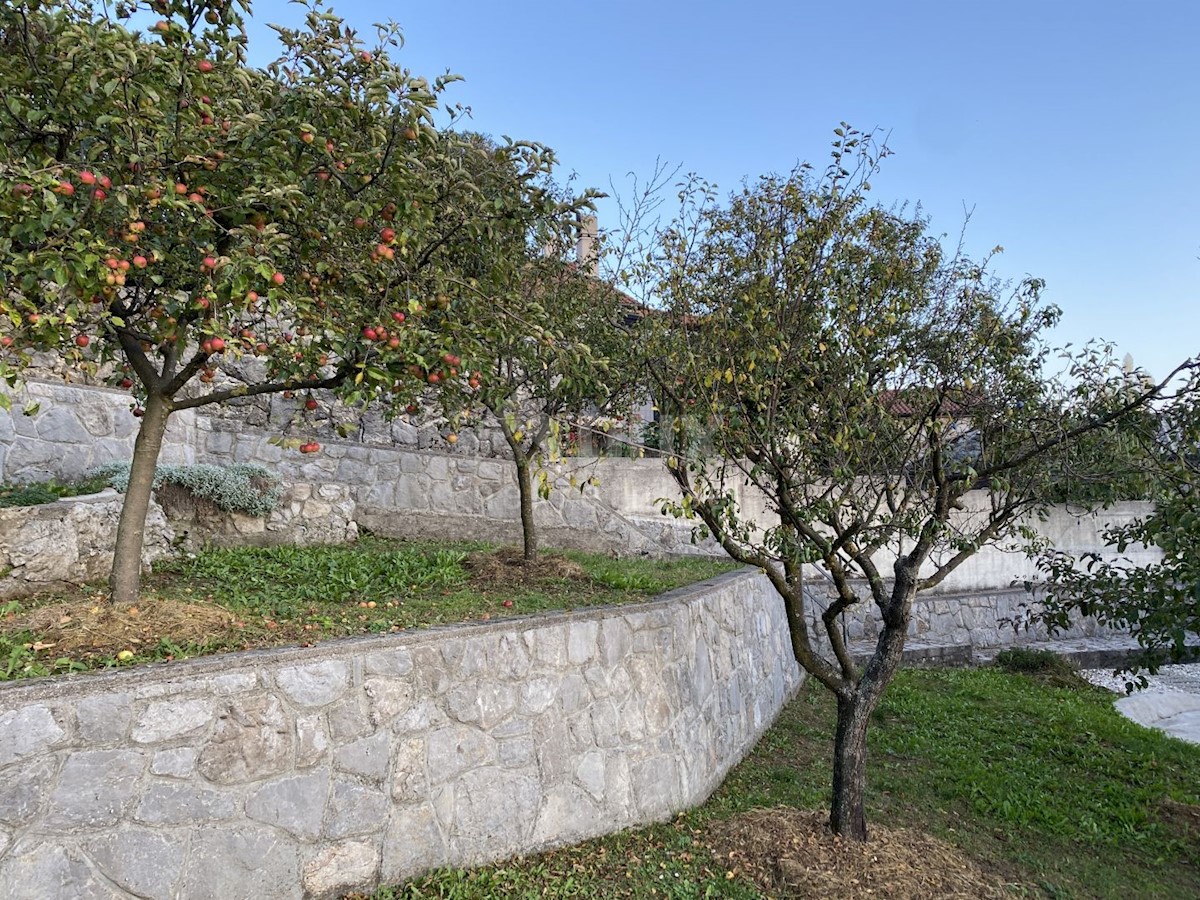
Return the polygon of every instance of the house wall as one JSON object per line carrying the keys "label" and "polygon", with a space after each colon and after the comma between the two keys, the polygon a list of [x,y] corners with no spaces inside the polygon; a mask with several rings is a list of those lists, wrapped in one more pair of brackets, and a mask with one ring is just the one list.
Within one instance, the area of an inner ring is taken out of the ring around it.
{"label": "house wall", "polygon": [[325,897],[399,881],[438,865],[467,866],[655,821],[703,801],[772,721],[802,681],[789,649],[782,606],[762,575],[742,571],[642,604],[228,656],[93,675],[0,685],[0,881],[5,898]]}

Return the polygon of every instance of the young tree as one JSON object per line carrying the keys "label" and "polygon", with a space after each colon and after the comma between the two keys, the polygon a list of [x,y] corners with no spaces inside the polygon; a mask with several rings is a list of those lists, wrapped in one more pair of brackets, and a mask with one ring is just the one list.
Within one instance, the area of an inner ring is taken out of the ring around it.
{"label": "young tree", "polygon": [[[734,559],[762,568],[783,601],[795,659],[838,699],[830,822],[835,834],[865,841],[866,739],[870,718],[900,664],[915,595],[935,587],[982,546],[1018,534],[1024,516],[1043,505],[1061,447],[1143,406],[1157,393],[1098,357],[1079,357],[1065,379],[1050,378],[1041,334],[1058,319],[1057,310],[1039,306],[1040,282],[1031,278],[1006,291],[981,264],[943,248],[921,219],[867,204],[866,195],[882,154],[869,135],[839,128],[830,167],[817,176],[803,165],[786,177],[763,177],[720,204],[702,184],[685,186],[680,218],[661,232],[652,266],[636,278],[652,287],[663,309],[646,361],[676,425],[670,467],[682,495],[675,512],[698,517]],[[876,606],[882,629],[865,668],[855,664],[838,619],[861,602]],[[833,596],[817,603],[802,574],[810,562],[825,570]],[[988,492],[982,508],[966,509],[965,496],[978,487]],[[761,499],[768,513],[756,519],[752,511]]]}
{"label": "young tree", "polygon": [[[1153,671],[1164,662],[1181,662],[1193,656],[1200,636],[1200,372],[1193,371],[1154,419],[1157,428],[1139,430],[1140,460],[1124,455],[1124,478],[1155,486],[1148,497],[1155,502],[1154,512],[1105,531],[1106,553],[1090,553],[1081,558],[1050,550],[1039,559],[1039,569],[1047,578],[1046,593],[1033,618],[1053,630],[1067,627],[1076,615],[1093,616],[1102,624],[1127,630],[1137,638],[1144,652],[1127,670],[1131,689],[1140,680],[1132,675],[1141,666]],[[1163,555],[1158,562],[1137,566],[1122,554],[1138,546],[1157,547]]]}
{"label": "young tree", "polygon": [[[519,495],[524,560],[535,560],[540,547],[534,517],[535,494],[548,495],[552,486],[545,466],[569,451],[567,439],[572,424],[599,414],[621,400],[628,371],[614,361],[629,358],[629,338],[623,328],[621,294],[590,272],[590,260],[567,261],[561,251],[576,228],[576,218],[591,201],[591,195],[555,199],[556,190],[547,184],[539,204],[527,204],[525,216],[512,219],[508,243],[493,243],[478,258],[479,273],[463,303],[475,327],[462,352],[475,368],[468,382],[468,402],[480,404],[500,430],[512,455]],[[520,309],[521,322],[510,321],[514,309]],[[507,295],[510,303],[496,302]]]}
{"label": "young tree", "polygon": [[[0,10],[0,347],[7,378],[29,360],[29,349],[53,349],[63,360],[131,389],[140,426],[118,536],[110,589],[115,601],[137,598],[143,530],[155,464],[169,416],[180,410],[266,393],[335,388],[352,402],[411,387],[453,347],[463,324],[440,298],[456,274],[449,248],[456,241],[486,242],[510,207],[494,202],[461,164],[460,136],[433,126],[448,75],[429,83],[394,62],[399,34],[388,25],[366,46],[341,20],[313,5],[303,30],[279,29],[284,54],[263,71],[245,65],[241,15],[249,6],[236,0],[154,0],[147,6],[162,17],[143,34],[120,23],[143,4],[118,3],[115,18],[83,1],[5,3]],[[515,179],[535,180],[537,160],[503,147]]]}

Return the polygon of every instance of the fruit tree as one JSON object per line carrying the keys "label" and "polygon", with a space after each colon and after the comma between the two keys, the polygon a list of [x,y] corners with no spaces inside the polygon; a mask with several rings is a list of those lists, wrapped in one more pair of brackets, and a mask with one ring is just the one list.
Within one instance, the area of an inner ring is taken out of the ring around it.
{"label": "fruit tree", "polygon": [[[646,362],[675,423],[673,474],[682,494],[673,511],[697,517],[735,559],[762,568],[783,601],[795,660],[837,698],[831,816],[835,833],[865,840],[866,737],[872,714],[901,662],[915,595],[937,586],[982,546],[1022,535],[1027,515],[1045,504],[1072,442],[1145,406],[1161,390],[1098,353],[1078,355],[1062,378],[1053,375],[1042,335],[1058,318],[1058,310],[1040,305],[1041,283],[1030,278],[1009,289],[989,275],[986,265],[944,248],[921,219],[866,203],[866,194],[882,153],[867,134],[839,128],[831,166],[820,174],[803,165],[787,176],[768,176],[748,184],[725,203],[701,185],[684,189],[684,211],[659,236],[655,265],[639,274],[665,307]],[[842,614],[864,603],[872,606],[881,630],[863,667],[855,660],[842,629]],[[984,489],[979,502],[967,503],[968,492]]]}
{"label": "fruit tree", "polygon": [[[398,64],[399,34],[393,26],[380,27],[367,42],[314,3],[301,30],[278,29],[282,55],[263,69],[248,66],[242,22],[249,6],[240,0],[158,0],[101,7],[77,0],[30,0],[0,7],[0,373],[11,380],[36,350],[54,351],[62,362],[132,391],[131,411],[140,421],[110,586],[114,600],[131,601],[138,593],[143,530],[155,464],[169,417],[176,411],[267,393],[332,388],[350,402],[414,392],[470,326],[437,299],[460,276],[454,245],[487,243],[523,187],[541,177],[542,155],[504,146],[494,152],[512,160],[499,202],[463,163],[465,139],[434,121],[449,75],[429,81]],[[145,31],[132,28],[150,12]]]}

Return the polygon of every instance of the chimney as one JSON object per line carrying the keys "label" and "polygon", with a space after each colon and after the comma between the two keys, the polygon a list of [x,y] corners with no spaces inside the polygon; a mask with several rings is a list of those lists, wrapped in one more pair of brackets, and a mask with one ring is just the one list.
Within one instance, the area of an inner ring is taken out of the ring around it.
{"label": "chimney", "polygon": [[598,277],[599,272],[598,259],[598,225],[597,218],[592,215],[580,215],[578,219],[579,234],[575,248],[576,262],[581,270],[592,277]]}

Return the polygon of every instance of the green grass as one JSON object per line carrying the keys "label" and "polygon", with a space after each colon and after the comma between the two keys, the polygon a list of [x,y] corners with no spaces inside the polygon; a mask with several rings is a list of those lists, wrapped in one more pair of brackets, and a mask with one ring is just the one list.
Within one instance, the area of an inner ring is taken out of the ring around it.
{"label": "green grass", "polygon": [[[490,549],[479,543],[439,544],[399,542],[367,536],[348,546],[213,549],[160,564],[143,582],[143,598],[136,622],[104,604],[102,586],[11,602],[0,610],[0,680],[41,676],[156,661],[171,660],[253,648],[301,643],[566,609],[645,601],[659,593],[738,568],[730,562],[701,558],[670,560],[617,560],[593,554],[562,554],[584,569],[556,577],[553,564],[548,577],[492,583],[486,576],[473,576],[465,564],[469,553]],[[39,632],[24,625],[41,610],[61,608],[72,628],[89,619],[89,635],[102,638],[97,646],[78,647],[52,625]],[[174,621],[156,623],[153,615],[164,610],[163,600],[194,604],[196,610],[226,610],[224,624],[209,616],[199,623],[181,612]],[[123,615],[124,630],[107,639],[99,623],[104,613]],[[561,554],[546,552],[551,562]]]}
{"label": "green grass", "polygon": [[[1163,900],[1200,897],[1200,749],[1132,724],[1112,710],[1112,695],[1087,686],[1062,687],[1041,677],[984,668],[980,670],[914,670],[900,673],[886,696],[870,731],[868,822],[924,829],[959,847],[1018,888],[1013,896]],[[828,803],[835,708],[828,693],[811,681],[706,805],[666,825],[626,832],[537,857],[469,872],[443,871],[376,893],[378,900],[417,898],[757,896],[753,888],[737,880],[730,881],[702,842],[704,824],[758,807],[824,808]]]}

